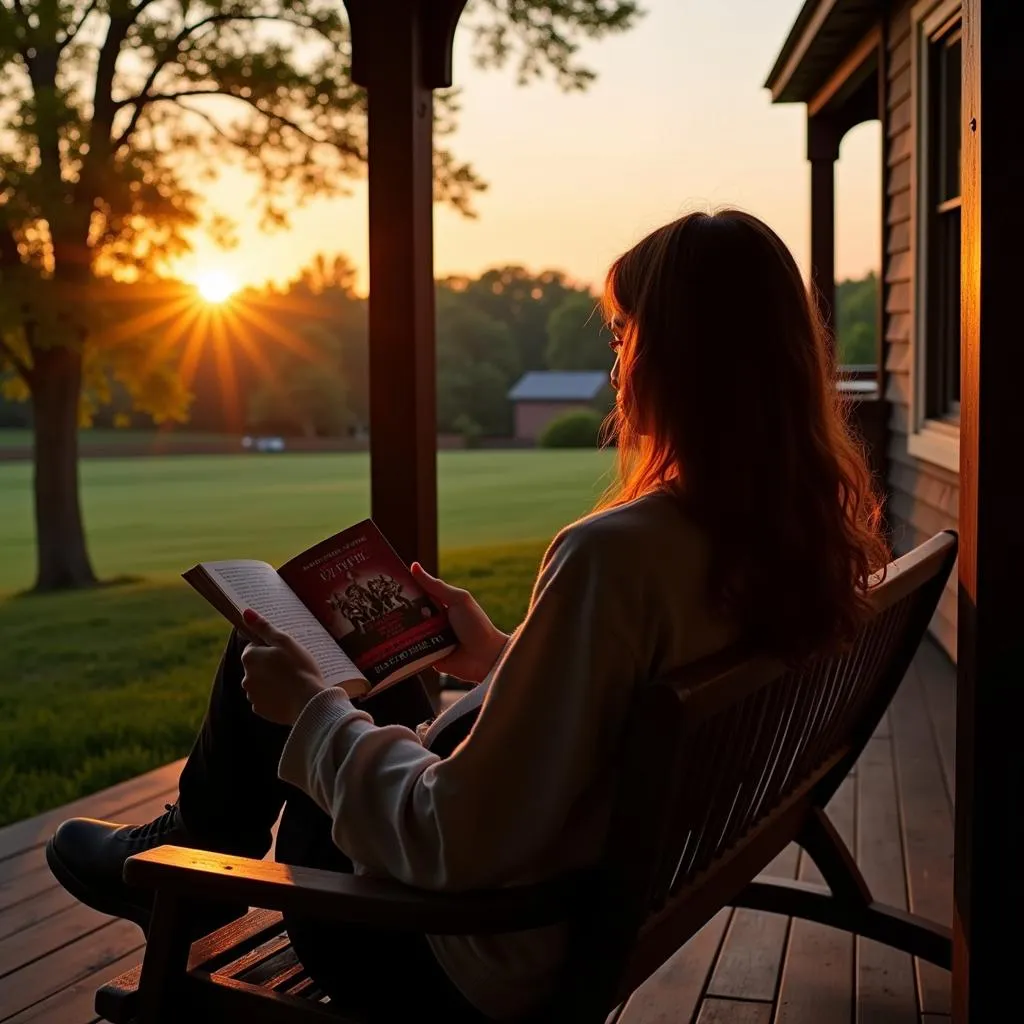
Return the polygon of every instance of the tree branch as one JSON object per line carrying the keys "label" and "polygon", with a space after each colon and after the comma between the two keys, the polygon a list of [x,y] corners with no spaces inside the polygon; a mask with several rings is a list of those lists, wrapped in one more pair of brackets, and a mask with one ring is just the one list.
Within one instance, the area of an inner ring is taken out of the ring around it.
{"label": "tree branch", "polygon": [[27,384],[31,383],[32,373],[31,369],[14,351],[1,337],[0,339],[0,355],[6,356],[7,360],[11,363],[17,373]]}
{"label": "tree branch", "polygon": [[91,0],[78,21],[70,26],[64,38],[59,45],[62,50],[75,39],[84,24],[96,9],[98,5],[99,0]]}
{"label": "tree branch", "polygon": [[21,259],[16,238],[13,231],[8,224],[2,224],[0,228],[0,271],[20,265]]}
{"label": "tree branch", "polygon": [[234,141],[214,119],[207,113],[199,109],[179,102],[179,107],[187,112],[196,116],[205,121],[215,133],[221,137],[224,141],[234,145]]}
{"label": "tree branch", "polygon": [[[325,144],[324,140],[312,135],[298,123],[283,115],[261,107],[254,99],[226,89],[216,88],[185,90],[177,92],[150,95],[144,105],[149,105],[161,102],[174,102],[189,112],[199,114],[209,123],[213,123],[209,117],[192,107],[179,103],[181,99],[196,96],[224,96],[236,99],[248,105],[270,121],[286,127],[296,132],[312,143],[319,145]],[[218,132],[227,139],[233,142],[219,127]],[[125,101],[125,105],[135,101]],[[138,119],[133,116],[133,122]],[[136,110],[137,114],[141,107]]]}
{"label": "tree branch", "polygon": [[[25,31],[25,39],[19,39],[16,47],[17,51],[23,59],[31,77],[33,70],[33,60],[29,53],[31,48],[28,44],[28,33],[30,28],[22,0],[13,0],[13,10]],[[17,26],[15,26],[15,34],[17,38]]]}
{"label": "tree branch", "polygon": [[[142,88],[136,96],[117,102],[117,108],[134,105],[135,109],[129,123],[113,144],[113,151],[117,151],[128,142],[136,129],[146,106],[157,99],[150,93],[160,72],[176,58],[182,46],[195,32],[214,24],[235,21],[255,22],[260,21],[290,21],[308,29],[309,25],[276,15],[254,15],[238,13],[221,13],[210,15],[182,29],[168,44],[160,58],[156,60]],[[143,0],[147,3],[153,0]]]}

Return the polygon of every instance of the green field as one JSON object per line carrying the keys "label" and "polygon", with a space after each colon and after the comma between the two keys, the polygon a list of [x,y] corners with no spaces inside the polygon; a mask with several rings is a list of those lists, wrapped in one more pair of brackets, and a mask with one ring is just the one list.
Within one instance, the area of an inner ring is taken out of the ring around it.
{"label": "green field", "polygon": [[[33,558],[29,466],[25,463],[0,464],[0,824],[28,816],[186,754],[198,723],[225,631],[223,623],[176,577],[182,568],[201,558],[257,556],[277,562],[368,513],[368,463],[365,455],[202,456],[85,460],[82,471],[86,523],[96,570],[105,578],[141,577],[140,581],[80,593],[12,597],[31,583]],[[523,614],[538,560],[547,541],[560,526],[588,509],[606,481],[611,459],[599,452],[443,452],[439,457],[442,572],[454,582],[471,587],[499,625],[511,629]]]}

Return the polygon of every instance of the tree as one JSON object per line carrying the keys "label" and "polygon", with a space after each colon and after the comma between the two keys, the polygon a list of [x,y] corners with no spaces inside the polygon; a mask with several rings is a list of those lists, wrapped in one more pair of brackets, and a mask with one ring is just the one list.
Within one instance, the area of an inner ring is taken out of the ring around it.
{"label": "tree", "polygon": [[[218,166],[233,160],[258,180],[263,223],[282,227],[290,207],[311,198],[342,194],[365,157],[365,95],[349,79],[347,26],[340,0],[0,0],[0,369],[33,402],[35,439],[35,509],[38,555],[37,590],[94,583],[81,519],[77,470],[77,432],[84,381],[119,373],[157,418],[176,415],[181,395],[165,394],[147,376],[153,368],[152,354],[109,345],[94,286],[99,278],[148,279],[163,273],[169,259],[187,250],[190,231],[202,225],[225,239],[231,227],[204,206],[198,184]],[[640,14],[634,0],[476,0],[466,16],[476,59],[487,66],[514,64],[522,81],[549,74],[565,89],[583,89],[594,75],[578,61],[578,41],[628,29]],[[449,91],[438,96],[439,149],[435,160],[437,197],[467,211],[481,181],[443,145],[455,125],[456,95]]]}
{"label": "tree", "polygon": [[437,387],[438,427],[444,431],[466,433],[474,423],[486,435],[509,433],[511,414],[507,392],[521,372],[519,357],[509,328],[466,301],[463,295],[439,288],[437,299],[438,368]]}
{"label": "tree", "polygon": [[547,323],[546,365],[551,370],[596,370],[609,371],[614,360],[607,343],[608,338],[595,297],[586,292],[576,292],[567,296],[550,314]]}
{"label": "tree", "polygon": [[[248,422],[255,427],[306,436],[340,436],[350,433],[364,433],[368,428],[368,345],[365,301],[355,293],[356,267],[347,256],[318,254],[282,292],[271,291],[263,297],[249,299],[259,315],[249,317],[246,329],[264,328],[258,348],[266,353],[269,365],[261,372],[248,400]],[[283,335],[287,344],[273,344],[273,334]]]}
{"label": "tree", "polygon": [[546,369],[547,326],[550,315],[568,296],[588,292],[571,283],[562,271],[548,270],[535,274],[520,266],[490,268],[477,278],[449,277],[441,282],[441,286],[464,296],[465,300],[493,319],[508,326],[520,358],[522,371]]}
{"label": "tree", "polygon": [[878,290],[878,276],[872,271],[862,279],[852,279],[839,282],[836,288],[836,326],[837,360],[840,365],[874,364],[877,360]]}

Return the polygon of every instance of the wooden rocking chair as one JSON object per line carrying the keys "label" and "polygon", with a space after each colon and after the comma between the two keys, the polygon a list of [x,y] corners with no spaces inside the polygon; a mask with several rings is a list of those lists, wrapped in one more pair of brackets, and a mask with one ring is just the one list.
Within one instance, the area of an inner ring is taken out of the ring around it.
{"label": "wooden rocking chair", "polygon": [[[873,592],[874,614],[849,652],[788,671],[776,662],[720,656],[639,688],[623,740],[614,812],[602,860],[591,872],[534,886],[458,895],[421,891],[395,883],[167,847],[129,859],[124,874],[130,883],[155,889],[154,912],[144,962],[97,992],[96,1013],[117,1024],[198,1021],[290,1022],[356,1020],[324,998],[290,951],[281,910],[377,928],[456,934],[516,931],[562,920],[570,924],[569,952],[557,991],[530,1021],[601,1022],[721,908],[731,905],[802,917],[872,938],[949,969],[951,957],[950,930],[876,901],[824,809],[868,742],[912,661],[956,557],[957,535],[941,533],[890,566],[886,581]],[[192,909],[210,899],[262,907],[192,946],[187,928]],[[757,876],[793,840],[803,847],[820,871],[829,888]]]}

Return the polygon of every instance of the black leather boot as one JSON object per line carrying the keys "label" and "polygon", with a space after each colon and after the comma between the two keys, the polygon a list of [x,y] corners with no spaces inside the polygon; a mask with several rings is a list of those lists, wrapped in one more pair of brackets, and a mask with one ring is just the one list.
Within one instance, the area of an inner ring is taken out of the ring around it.
{"label": "black leather boot", "polygon": [[[79,901],[102,913],[131,920],[147,931],[152,909],[152,892],[130,886],[123,881],[124,864],[128,857],[164,845],[170,845],[201,849],[204,845],[188,832],[176,805],[168,804],[164,813],[150,822],[142,825],[124,825],[87,818],[72,818],[62,823],[46,845],[47,862],[57,881]],[[218,905],[211,907],[196,924],[196,935],[205,934],[244,914],[248,907]]]}

